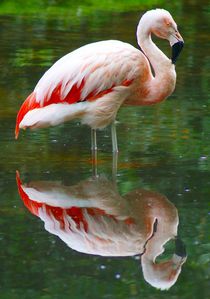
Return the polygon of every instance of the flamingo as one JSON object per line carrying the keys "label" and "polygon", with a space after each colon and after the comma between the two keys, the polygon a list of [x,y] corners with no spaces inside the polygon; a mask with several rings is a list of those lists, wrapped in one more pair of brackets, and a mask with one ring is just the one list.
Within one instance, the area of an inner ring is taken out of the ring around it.
{"label": "flamingo", "polygon": [[[44,222],[45,228],[48,232],[57,236],[71,248],[82,253],[104,256],[118,256],[122,257],[140,255],[143,274],[145,280],[152,286],[162,290],[167,289],[174,285],[181,271],[182,266],[187,259],[184,245],[181,240],[177,238],[177,231],[179,222],[177,209],[165,196],[157,192],[143,189],[136,189],[122,196],[119,194],[115,184],[102,175],[86,179],[72,186],[65,185],[59,181],[32,181],[26,184],[22,183],[19,173],[17,171],[17,184],[20,196],[24,204],[31,213],[37,216]],[[164,245],[171,239],[175,239],[176,247],[174,255],[166,261],[156,262],[156,258],[164,252]]]}
{"label": "flamingo", "polygon": [[[176,80],[175,63],[179,55],[184,44],[183,40],[177,28],[177,25],[169,12],[163,9],[156,9],[145,12],[138,23],[136,35],[140,50],[127,43],[116,40],[111,40],[101,41],[85,45],[64,56],[55,63],[42,77],[37,84],[34,90],[27,98],[22,105],[17,116],[15,134],[16,139],[18,138],[19,130],[28,128],[33,129],[41,128],[58,125],[64,122],[74,119],[80,119],[82,123],[90,126],[92,130],[92,149],[97,149],[96,134],[96,129],[101,129],[112,123],[111,130],[113,152],[118,152],[117,138],[116,134],[115,121],[116,115],[121,105],[124,103],[128,105],[151,105],[162,101],[168,97],[174,91]],[[151,33],[162,39],[168,39],[172,48],[172,56],[170,60],[152,41]]]}

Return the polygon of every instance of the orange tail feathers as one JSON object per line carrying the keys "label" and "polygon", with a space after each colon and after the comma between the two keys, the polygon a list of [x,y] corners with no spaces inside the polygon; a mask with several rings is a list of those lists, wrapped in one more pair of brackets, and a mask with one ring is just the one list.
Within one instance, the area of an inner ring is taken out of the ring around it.
{"label": "orange tail feathers", "polygon": [[36,101],[35,93],[33,91],[27,98],[22,105],[18,113],[16,120],[15,137],[15,139],[17,139],[19,134],[19,126],[22,120],[28,111],[33,110],[33,109],[41,107],[39,106],[41,105],[37,102]]}
{"label": "orange tail feathers", "polygon": [[19,171],[16,171],[16,180],[19,193],[20,196],[24,204],[31,213],[37,216],[38,215],[38,211],[39,207],[43,204],[37,203],[34,201],[30,200],[28,196],[25,192],[22,187],[22,180],[21,182]]}

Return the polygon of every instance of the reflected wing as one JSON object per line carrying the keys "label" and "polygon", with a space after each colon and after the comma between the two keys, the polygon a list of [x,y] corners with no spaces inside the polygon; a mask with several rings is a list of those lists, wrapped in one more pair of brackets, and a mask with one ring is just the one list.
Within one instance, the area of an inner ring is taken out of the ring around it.
{"label": "reflected wing", "polygon": [[[102,179],[101,183],[97,184],[97,181],[89,180],[80,182],[79,184],[71,187],[63,186],[57,182],[33,182],[28,185],[22,184],[18,171],[16,175],[18,190],[24,204],[31,213],[37,216],[44,221],[46,230],[59,237],[70,247],[78,251],[86,253],[103,255],[124,256],[136,254],[142,249],[138,244],[139,236],[139,231],[133,218],[128,215],[125,217],[127,211],[122,210],[118,215],[109,214],[107,211],[100,208],[101,201],[110,201],[103,198],[108,192],[112,196],[113,190],[107,189],[103,190],[103,184],[107,185],[108,181]],[[94,189],[97,197],[92,201],[91,193]],[[115,202],[119,203],[119,201],[113,201],[113,210],[115,210]],[[101,187],[98,192],[94,185]],[[118,206],[116,210],[120,211]],[[87,190],[90,189],[92,184],[92,190]],[[101,192],[101,189],[106,192]]]}

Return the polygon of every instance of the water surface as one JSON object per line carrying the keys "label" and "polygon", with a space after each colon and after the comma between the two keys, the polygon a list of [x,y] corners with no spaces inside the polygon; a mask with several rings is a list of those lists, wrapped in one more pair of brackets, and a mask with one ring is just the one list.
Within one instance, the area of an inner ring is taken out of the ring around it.
{"label": "water surface", "polygon": [[[122,107],[118,115],[118,140],[120,149],[116,185],[117,194],[123,198],[128,194],[136,190],[148,190],[164,196],[176,208],[179,219],[178,234],[186,246],[188,256],[177,281],[168,292],[157,290],[145,282],[140,264],[140,256],[115,258],[84,254],[71,249],[61,239],[44,229],[44,221],[30,213],[21,200],[16,183],[16,169],[20,172],[22,182],[28,185],[31,181],[58,182],[70,187],[76,186],[82,181],[90,179],[92,175],[89,128],[82,126],[76,121],[58,127],[32,132],[22,132],[17,142],[13,139],[16,114],[22,102],[33,89],[37,81],[46,69],[61,56],[86,43],[104,39],[120,39],[136,45],[135,30],[138,18],[142,11],[129,10],[119,13],[115,12],[95,11],[91,14],[69,14],[68,18],[61,15],[29,16],[25,14],[0,16],[0,63],[1,67],[0,78],[0,188],[1,192],[0,219],[0,239],[1,243],[0,258],[1,267],[0,282],[1,298],[159,298],[209,298],[209,251],[210,247],[209,232],[210,161],[209,157],[210,147],[209,105],[210,83],[209,70],[210,66],[209,45],[210,9],[208,1],[185,1],[164,6],[170,10],[179,25],[179,29],[185,40],[185,47],[177,63],[178,78],[175,92],[167,101],[153,107]],[[108,127],[99,133],[98,173],[112,183],[112,160],[110,132]],[[170,258],[174,250],[173,242],[168,245],[163,258]],[[169,45],[165,42],[160,42],[161,48],[168,53]]]}

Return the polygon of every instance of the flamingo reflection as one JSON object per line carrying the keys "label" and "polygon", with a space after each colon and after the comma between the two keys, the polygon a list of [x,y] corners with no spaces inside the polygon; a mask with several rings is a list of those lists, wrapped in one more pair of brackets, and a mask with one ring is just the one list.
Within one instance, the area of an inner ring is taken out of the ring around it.
{"label": "flamingo reflection", "polygon": [[[45,229],[51,233],[56,235],[65,242],[68,246],[77,251],[89,254],[105,256],[128,256],[141,255],[141,264],[144,278],[151,285],[160,289],[169,289],[176,281],[181,271],[181,267],[186,260],[186,254],[184,246],[181,240],[177,238],[178,221],[179,222],[177,210],[173,204],[163,195],[159,193],[142,189],[138,189],[121,196],[116,189],[116,185],[103,176],[84,180],[73,186],[66,186],[60,182],[50,181],[35,181],[25,184],[22,183],[18,172],[17,173],[17,183],[19,192],[24,204],[31,213],[39,217],[45,224]],[[164,245],[171,239],[175,240],[175,252],[171,258],[166,261],[156,263],[156,258],[164,252]]]}

